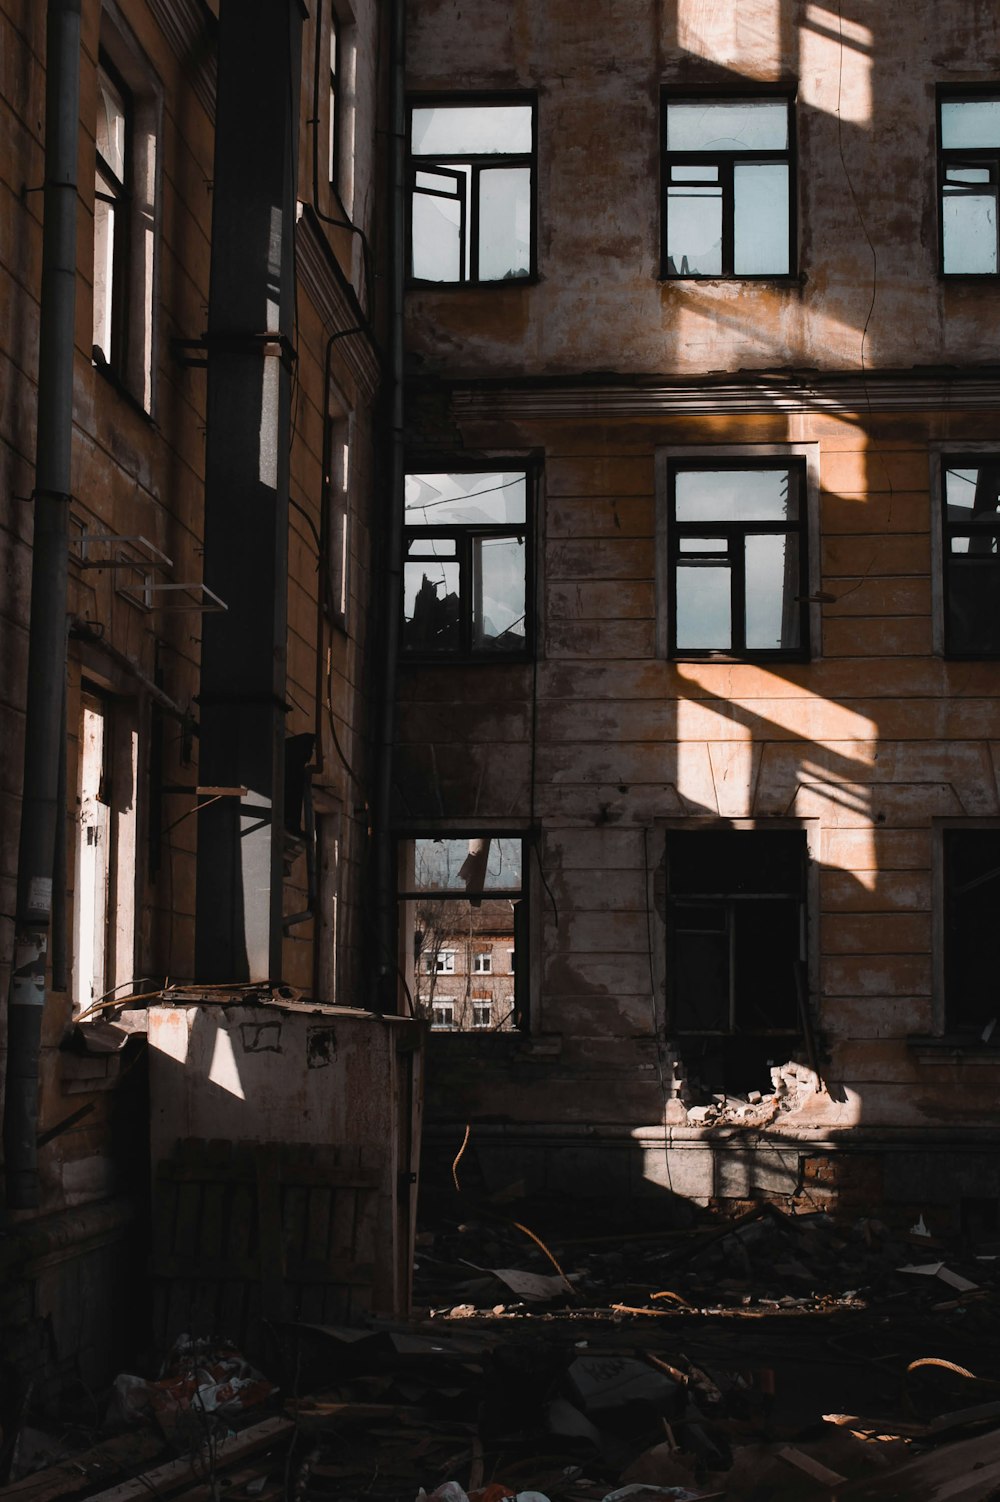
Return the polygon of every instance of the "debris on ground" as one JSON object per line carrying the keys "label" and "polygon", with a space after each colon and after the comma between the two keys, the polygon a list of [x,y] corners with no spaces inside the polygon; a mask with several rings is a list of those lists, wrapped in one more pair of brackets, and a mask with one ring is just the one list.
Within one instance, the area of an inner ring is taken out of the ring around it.
{"label": "debris on ground", "polygon": [[708,1214],[689,1225],[611,1236],[605,1226],[556,1221],[552,1207],[519,1208],[517,1222],[488,1206],[474,1214],[456,1198],[464,1214],[439,1213],[418,1238],[415,1314],[407,1324],[370,1317],[355,1325],[287,1324],[273,1330],[273,1349],[244,1356],[210,1331],[181,1342],[152,1376],[119,1376],[105,1431],[68,1462],[35,1443],[43,1468],[0,1489],[0,1502],[53,1502],[61,1496],[128,1502],[154,1493],[168,1502],[202,1498],[361,1502],[703,1502],[707,1499],[870,1502],[940,1497],[985,1502],[1000,1489],[1000,1290],[995,1253],[865,1218],[846,1225],[821,1212],[796,1215],[762,1204],[729,1221]]}

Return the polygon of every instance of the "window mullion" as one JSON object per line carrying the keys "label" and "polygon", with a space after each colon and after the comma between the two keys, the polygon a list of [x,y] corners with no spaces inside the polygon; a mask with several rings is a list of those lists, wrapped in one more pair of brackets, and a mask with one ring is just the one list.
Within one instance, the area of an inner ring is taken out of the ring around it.
{"label": "window mullion", "polygon": [[482,168],[481,162],[475,160],[471,165],[469,192],[470,200],[470,271],[469,280],[477,283],[479,279],[479,238],[480,216],[480,175]]}
{"label": "window mullion", "polygon": [[734,276],[735,253],[734,240],[734,218],[735,214],[734,193],[734,159],[730,157],[719,161],[720,180],[723,194],[722,213],[722,256],[723,276]]}

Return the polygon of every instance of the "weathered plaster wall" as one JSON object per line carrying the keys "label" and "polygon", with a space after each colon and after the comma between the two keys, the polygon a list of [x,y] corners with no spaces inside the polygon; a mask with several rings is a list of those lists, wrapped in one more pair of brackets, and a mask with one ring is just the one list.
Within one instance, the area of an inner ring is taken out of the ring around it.
{"label": "weathered plaster wall", "polygon": [[[608,0],[582,9],[568,0],[471,5],[462,0],[419,0],[408,11],[408,83],[411,91],[537,89],[539,101],[538,284],[411,291],[408,339],[418,368],[468,373],[701,372],[789,365],[825,369],[994,361],[999,290],[943,283],[938,277],[935,84],[994,83],[1000,71],[1000,18],[990,4],[927,0],[819,5],[807,0],[749,0],[738,5],[710,5],[701,0]],[[730,92],[774,82],[797,89],[800,276],[790,284],[660,282],[660,87]]]}

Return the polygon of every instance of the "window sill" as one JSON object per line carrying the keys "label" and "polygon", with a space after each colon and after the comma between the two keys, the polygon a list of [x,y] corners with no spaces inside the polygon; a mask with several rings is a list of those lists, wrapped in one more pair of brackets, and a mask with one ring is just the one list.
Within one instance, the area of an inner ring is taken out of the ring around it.
{"label": "window sill", "polygon": [[406,282],[406,291],[440,290],[449,292],[462,291],[480,292],[486,290],[522,288],[537,285],[541,279],[536,272],[526,276],[484,281],[451,281],[423,280],[408,278]]}
{"label": "window sill", "polygon": [[111,388],[143,419],[152,426],[155,425],[151,412],[146,409],[142,403],[109,364],[103,360],[92,359],[92,367]]}
{"label": "window sill", "polygon": [[906,1040],[907,1048],[918,1057],[951,1062],[1000,1063],[1000,1034],[995,1042],[984,1043],[979,1035],[952,1033],[939,1035],[909,1035]]}
{"label": "window sill", "polygon": [[534,658],[531,652],[478,654],[474,655],[444,654],[427,655],[407,652],[401,652],[399,658],[399,666],[452,668],[457,667],[469,667],[482,668],[490,665],[505,666],[530,664]]}
{"label": "window sill", "polygon": [[704,284],[721,283],[725,284],[778,286],[791,288],[804,286],[807,279],[804,273],[769,273],[748,275],[722,274],[695,275],[691,274],[685,276],[671,275],[661,271],[657,279],[661,285],[685,284],[689,283]]}
{"label": "window sill", "polygon": [[689,663],[687,662],[730,664],[748,663],[761,664],[778,662],[795,663],[808,663],[814,660],[809,652],[759,652],[731,653],[689,650],[681,652],[670,652],[668,660],[675,663]]}

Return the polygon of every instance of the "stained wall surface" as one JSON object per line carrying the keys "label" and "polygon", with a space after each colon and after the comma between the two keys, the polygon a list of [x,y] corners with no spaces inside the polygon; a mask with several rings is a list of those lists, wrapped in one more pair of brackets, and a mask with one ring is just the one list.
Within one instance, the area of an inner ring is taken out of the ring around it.
{"label": "stained wall surface", "polygon": [[[538,92],[538,280],[478,287],[412,287],[408,294],[411,469],[537,464],[537,634],[531,663],[406,665],[402,673],[398,768],[400,832],[523,830],[533,843],[532,1025],[521,1039],[431,1037],[429,1118],[443,1154],[470,1122],[495,1186],[524,1175],[538,1187],[718,1198],[851,1191],[864,1202],[931,1203],[957,1218],[962,1198],[997,1195],[991,1116],[1000,1058],[987,1038],[950,1036],[943,988],[943,832],[999,819],[997,662],[947,659],[943,646],[940,457],[1000,444],[993,322],[1000,281],[939,276],[935,89],[1000,82],[1000,23],[988,6],[633,3],[574,5],[411,5],[408,65],[411,97],[438,90]],[[814,1037],[759,1071],[760,1101],[691,1094],[670,984],[664,865],[673,831],[802,829],[808,842],[806,974]],[[671,597],[665,550],[665,450],[705,459],[716,445],[811,455],[818,486],[810,528],[809,661],[671,660],[665,643]],[[734,93],[779,82],[797,98],[798,275],[788,281],[660,280],[660,91]],[[829,1170],[826,1154],[849,1152],[854,1169]]]}

